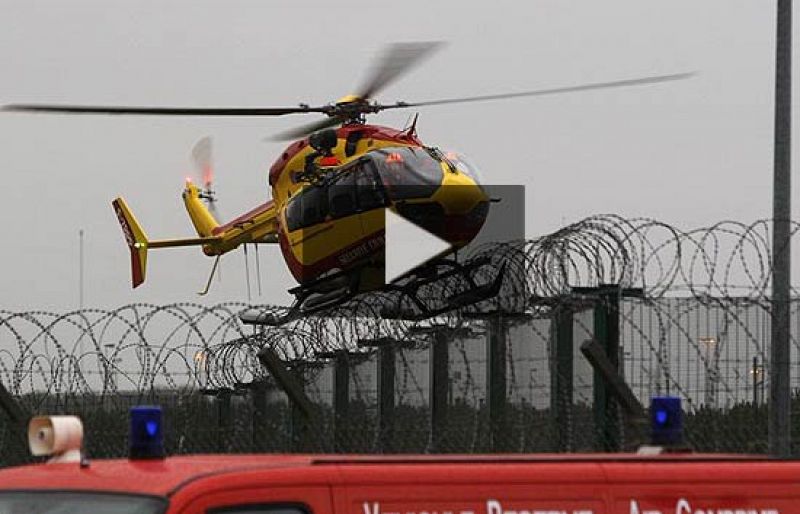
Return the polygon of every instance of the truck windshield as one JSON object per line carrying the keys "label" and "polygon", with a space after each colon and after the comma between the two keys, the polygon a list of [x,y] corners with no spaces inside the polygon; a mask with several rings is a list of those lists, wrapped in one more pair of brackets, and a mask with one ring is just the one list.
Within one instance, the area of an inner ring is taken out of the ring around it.
{"label": "truck windshield", "polygon": [[122,494],[111,494],[75,492],[64,492],[28,491],[19,492],[0,493],[0,514],[150,514],[161,514],[166,510],[167,504],[166,500],[153,497]]}

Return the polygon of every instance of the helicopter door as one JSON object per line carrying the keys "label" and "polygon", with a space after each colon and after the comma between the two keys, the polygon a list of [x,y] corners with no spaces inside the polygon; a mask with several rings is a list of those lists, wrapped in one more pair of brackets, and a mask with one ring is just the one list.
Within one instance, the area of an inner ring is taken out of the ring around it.
{"label": "helicopter door", "polygon": [[354,174],[361,223],[365,241],[370,251],[369,260],[370,265],[363,267],[360,276],[360,287],[364,290],[374,289],[382,286],[385,282],[385,208],[388,204],[388,197],[372,160],[363,158]]}
{"label": "helicopter door", "polygon": [[345,269],[367,257],[371,251],[369,244],[364,240],[365,236],[362,222],[356,183],[356,174],[359,168],[357,166],[344,171],[330,182],[327,189],[328,195],[328,216],[331,221],[331,227],[324,239],[324,244],[328,245],[325,253],[334,256],[336,262],[331,264],[337,268]]}
{"label": "helicopter door", "polygon": [[387,195],[372,161],[363,159],[358,170],[354,173],[355,177],[356,191],[361,215],[362,229],[366,237],[377,237],[384,229],[385,218],[383,209],[388,205]]}

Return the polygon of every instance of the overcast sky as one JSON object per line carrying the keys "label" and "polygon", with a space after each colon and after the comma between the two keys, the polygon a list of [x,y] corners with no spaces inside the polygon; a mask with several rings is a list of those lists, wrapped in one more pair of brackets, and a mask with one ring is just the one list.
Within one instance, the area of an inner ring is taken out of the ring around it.
{"label": "overcast sky", "polygon": [[[480,165],[487,183],[527,185],[527,235],[534,236],[595,213],[653,217],[688,229],[727,219],[750,221],[771,215],[774,29],[774,2],[763,0],[644,0],[346,1],[64,1],[0,0],[0,103],[28,102],[200,106],[274,106],[330,102],[354,90],[383,44],[396,41],[441,40],[449,44],[425,64],[382,93],[386,102],[496,93],[698,70],[694,79],[651,86],[479,104],[430,107],[420,113],[419,134],[429,144],[462,151]],[[193,143],[204,135],[214,136],[220,210],[230,218],[267,199],[266,171],[283,146],[263,138],[311,119],[299,117],[236,119],[26,115],[0,113],[1,216],[4,221],[0,309],[71,309],[78,305],[78,230],[85,229],[86,305],[106,308],[132,302],[197,301],[213,261],[194,248],[150,252],[147,283],[131,291],[128,253],[109,202],[122,193],[152,238],[194,234],[179,198]],[[253,266],[253,301],[288,302],[285,290],[294,284],[276,247],[260,249],[263,296],[257,296]],[[238,251],[222,259],[222,279],[204,301],[246,300],[244,256]],[[370,119],[375,123],[402,127],[410,112],[391,112]]]}

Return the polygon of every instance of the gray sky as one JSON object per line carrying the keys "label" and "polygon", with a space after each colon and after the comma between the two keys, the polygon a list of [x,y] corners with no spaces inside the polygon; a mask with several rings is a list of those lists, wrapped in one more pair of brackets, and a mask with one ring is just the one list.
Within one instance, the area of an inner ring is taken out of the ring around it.
{"label": "gray sky", "polygon": [[[386,102],[493,93],[691,71],[701,74],[687,82],[460,106],[429,107],[421,112],[418,132],[426,143],[462,151],[480,165],[486,182],[527,185],[528,199],[526,226],[530,237],[598,212],[653,217],[689,229],[725,219],[749,221],[770,215],[772,164],[774,2],[763,0],[633,0],[362,1],[62,1],[0,0],[0,103],[25,102],[201,106],[273,106],[330,102],[354,90],[381,46],[392,41],[444,40],[449,46],[379,96]],[[78,304],[78,229],[86,230],[86,304],[105,308],[131,302],[197,301],[213,262],[194,248],[151,252],[146,285],[131,291],[127,250],[109,202],[122,193],[152,238],[194,234],[179,198],[193,143],[204,135],[214,136],[220,210],[230,218],[267,199],[266,171],[283,146],[261,139],[311,119],[297,116],[258,119],[71,116],[0,114],[0,163],[4,189],[0,210],[4,222],[0,309],[71,309]],[[263,295],[259,298],[253,281],[253,301],[287,302],[286,289],[294,285],[277,248],[260,248]],[[246,300],[243,254],[238,252],[222,259],[223,280],[204,301]],[[393,112],[370,118],[375,123],[402,127],[410,112]]]}

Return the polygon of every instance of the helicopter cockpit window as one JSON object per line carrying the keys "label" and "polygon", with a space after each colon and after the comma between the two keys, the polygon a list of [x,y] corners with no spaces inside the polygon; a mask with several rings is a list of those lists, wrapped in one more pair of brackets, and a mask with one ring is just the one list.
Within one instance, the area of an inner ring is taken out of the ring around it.
{"label": "helicopter cockpit window", "polygon": [[386,200],[384,191],[377,174],[371,161],[363,161],[363,162],[355,177],[357,193],[360,211],[366,211],[382,207],[386,205]]}
{"label": "helicopter cockpit window", "polygon": [[351,166],[331,181],[328,186],[328,196],[329,214],[334,219],[386,206],[386,201],[383,188],[371,161],[367,160],[362,160]]}
{"label": "helicopter cockpit window", "polygon": [[355,175],[352,171],[348,171],[336,178],[328,187],[328,195],[329,213],[331,217],[335,219],[354,214],[358,209],[358,205],[355,184]]}
{"label": "helicopter cockpit window", "polygon": [[443,179],[443,170],[440,161],[435,158],[424,148],[416,147],[388,147],[369,153],[377,168],[381,179],[390,197],[396,200],[400,199],[423,198],[433,195],[440,186]]}
{"label": "helicopter cockpit window", "polygon": [[368,160],[361,160],[343,171],[326,184],[308,186],[289,201],[286,213],[287,224],[289,231],[300,229],[323,222],[328,216],[335,219],[386,206],[386,195],[380,179],[372,163]]}
{"label": "helicopter cockpit window", "polygon": [[319,186],[310,186],[305,188],[289,202],[286,216],[288,229],[291,231],[323,222],[327,214],[327,197],[325,189]]}

